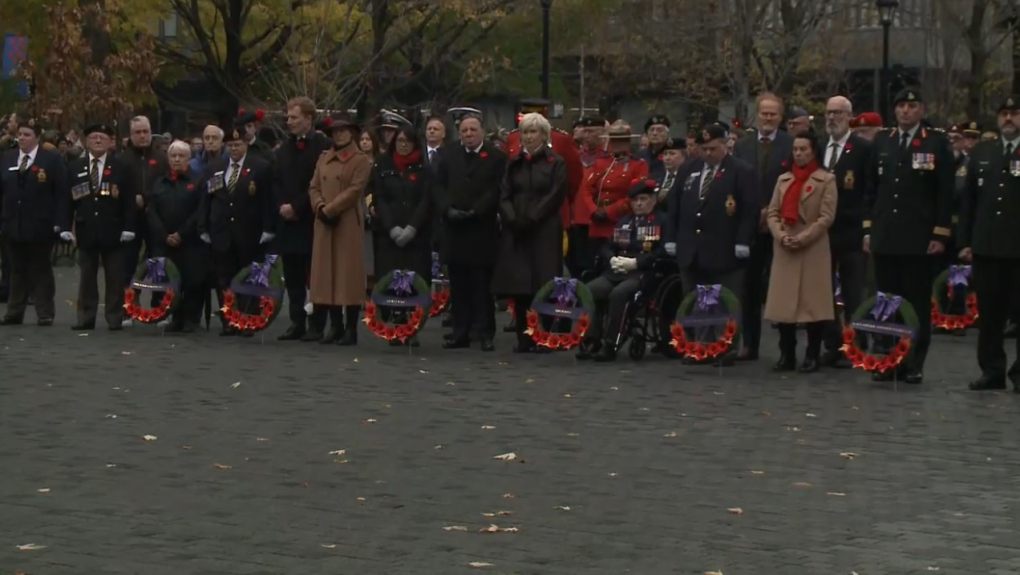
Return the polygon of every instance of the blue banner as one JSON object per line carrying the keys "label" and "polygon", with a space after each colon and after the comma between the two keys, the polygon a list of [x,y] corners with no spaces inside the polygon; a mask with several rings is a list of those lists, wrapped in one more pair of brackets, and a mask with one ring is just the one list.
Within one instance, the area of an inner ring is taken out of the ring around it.
{"label": "blue banner", "polygon": [[[4,37],[4,43],[2,65],[2,70],[0,70],[0,78],[7,80],[14,77],[21,62],[27,58],[28,50],[28,38],[9,34]],[[18,91],[23,97],[27,97],[28,93],[27,85],[23,82],[18,83]]]}

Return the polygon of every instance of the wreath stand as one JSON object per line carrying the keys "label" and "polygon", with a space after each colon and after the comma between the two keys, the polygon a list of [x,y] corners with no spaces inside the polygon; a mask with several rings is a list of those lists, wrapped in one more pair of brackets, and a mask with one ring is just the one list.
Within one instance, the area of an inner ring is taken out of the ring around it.
{"label": "wreath stand", "polygon": [[[843,331],[843,345],[841,349],[855,368],[874,373],[883,373],[893,369],[893,389],[898,390],[898,368],[912,353],[913,343],[916,339],[919,323],[915,310],[907,301],[900,296],[879,291],[875,296],[865,301],[855,312],[850,323]],[[881,336],[898,337],[899,341],[884,358],[863,352],[856,346],[857,331]]]}
{"label": "wreath stand", "polygon": [[[576,279],[570,279],[556,276],[552,281],[548,282],[537,292],[525,317],[527,324],[525,334],[530,336],[537,345],[552,350],[569,350],[581,344],[585,335],[590,327],[591,318],[594,310],[594,299],[588,287]],[[561,321],[569,322],[571,329],[568,333],[555,331]],[[542,318],[549,320],[550,326],[547,331],[542,325]]]}
{"label": "wreath stand", "polygon": [[[671,328],[672,339],[670,343],[679,355],[699,363],[720,358],[732,349],[734,341],[739,341],[741,312],[739,300],[733,292],[719,284],[699,284],[682,300],[677,312],[676,320]],[[687,330],[694,331],[694,341],[687,338]],[[706,343],[709,336],[720,333],[710,343]],[[718,372],[721,377],[723,365],[720,361]]]}
{"label": "wreath stand", "polygon": [[[281,311],[285,288],[282,272],[282,266],[277,255],[267,255],[263,262],[252,262],[249,267],[239,271],[232,280],[228,288],[223,294],[223,306],[220,311],[228,325],[246,334],[259,333],[261,346],[265,344],[265,330],[270,326]],[[246,303],[239,309],[235,308],[239,296],[246,296]],[[253,302],[257,302],[259,314],[248,314]]]}
{"label": "wreath stand", "polygon": [[[161,337],[165,335],[167,323],[164,323],[175,311],[179,302],[177,295],[181,293],[180,273],[169,258],[158,257],[144,260],[137,266],[133,280],[125,291],[125,300],[124,307],[126,315],[134,321],[147,325],[155,324],[159,327]],[[142,295],[147,290],[151,296],[159,293],[163,293],[159,307],[148,309],[143,308],[135,303]]]}
{"label": "wreath stand", "polygon": [[[374,287],[362,321],[375,335],[387,341],[398,341],[405,343],[420,332],[429,317],[429,311],[433,303],[433,295],[427,282],[412,271],[404,270],[395,270],[378,279]],[[406,323],[399,325],[392,325],[387,321],[379,319],[380,308],[383,308],[383,314],[391,316],[405,313],[407,317]],[[407,345],[408,355],[412,355],[413,346]]]}
{"label": "wreath stand", "polygon": [[[950,331],[969,328],[975,324],[979,316],[976,294],[970,290],[969,283],[972,270],[971,265],[951,265],[934,279],[931,302],[931,327]],[[962,314],[946,313],[951,310],[958,289],[963,295],[966,312]]]}
{"label": "wreath stand", "polygon": [[432,252],[431,285],[431,300],[429,308],[429,317],[431,318],[439,316],[449,309],[450,297],[450,293],[449,280],[442,271],[438,252]]}

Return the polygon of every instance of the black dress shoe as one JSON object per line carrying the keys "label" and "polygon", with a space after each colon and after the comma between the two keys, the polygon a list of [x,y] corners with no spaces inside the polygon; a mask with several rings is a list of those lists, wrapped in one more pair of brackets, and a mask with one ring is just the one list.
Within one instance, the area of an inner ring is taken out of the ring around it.
{"label": "black dress shoe", "polygon": [[890,382],[894,380],[896,374],[895,370],[888,370],[884,373],[876,371],[872,372],[871,378],[873,382]]}
{"label": "black dress shoe", "polygon": [[833,368],[843,368],[847,367],[845,355],[841,351],[835,350],[827,350],[822,356],[819,362],[821,366]]}
{"label": "black dress shoe", "polygon": [[598,353],[601,347],[601,341],[584,341],[578,348],[576,355],[575,354],[576,359],[584,361],[592,359],[594,355]]}
{"label": "black dress shoe", "polygon": [[517,331],[517,324],[515,319],[514,318],[503,327],[503,332],[508,333],[512,333]]}
{"label": "black dress shoe", "polygon": [[95,329],[95,320],[91,321],[81,322],[75,324],[71,326],[71,331],[90,331]]}
{"label": "black dress shoe", "polygon": [[603,342],[600,349],[592,357],[593,361],[601,363],[604,362],[612,362],[616,360],[617,356],[617,351],[612,343],[607,342]]}
{"label": "black dress shoe", "polygon": [[276,338],[280,341],[299,341],[305,333],[305,327],[296,324],[292,324],[284,333]]}
{"label": "black dress shoe", "polygon": [[42,318],[37,320],[37,325],[43,327],[48,327],[52,326],[54,322],[54,318]]}
{"label": "black dress shoe", "polygon": [[[994,380],[983,375],[973,382],[969,383],[968,388],[975,391],[990,390],[1003,390],[1007,387],[1004,379]],[[1014,391],[1016,391],[1016,387],[1014,387]]]}
{"label": "black dress shoe", "polygon": [[469,340],[465,339],[452,339],[447,339],[443,342],[442,347],[444,349],[461,349],[468,348],[470,344]]}
{"label": "black dress shoe", "polygon": [[794,371],[796,368],[796,361],[794,356],[783,354],[780,358],[773,366],[772,369],[775,372],[785,372]]}
{"label": "black dress shoe", "polygon": [[495,350],[494,341],[490,338],[480,338],[480,350],[484,352],[490,352]]}
{"label": "black dress shoe", "polygon": [[306,343],[313,342],[317,342],[323,339],[324,335],[323,331],[313,328],[307,331],[304,335],[299,338],[300,341]]}
{"label": "black dress shoe", "polygon": [[336,327],[331,327],[330,329],[319,341],[320,344],[334,344],[340,341],[344,334],[343,330]]}
{"label": "black dress shoe", "polygon": [[187,334],[193,333],[198,329],[198,324],[194,322],[184,322],[181,327],[180,332]]}
{"label": "black dress shoe", "polygon": [[906,371],[903,379],[906,383],[911,384],[921,384],[923,381],[923,373],[919,370],[914,369],[910,369]]}
{"label": "black dress shoe", "polygon": [[125,329],[124,328],[122,324],[114,324],[108,326],[108,330],[111,331],[122,331]]}
{"label": "black dress shoe", "polygon": [[817,359],[808,359],[806,358],[796,370],[800,373],[813,373],[819,371],[819,363]]}

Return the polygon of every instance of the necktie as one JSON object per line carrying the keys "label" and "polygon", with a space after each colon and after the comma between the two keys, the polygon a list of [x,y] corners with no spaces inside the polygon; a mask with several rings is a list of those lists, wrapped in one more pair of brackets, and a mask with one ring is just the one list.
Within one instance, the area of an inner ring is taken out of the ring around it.
{"label": "necktie", "polygon": [[771,141],[768,137],[761,137],[760,139],[760,143],[764,144],[768,144],[772,142]]}
{"label": "necktie", "polygon": [[435,156],[437,151],[433,149],[428,151],[428,161],[430,165],[434,164]]}
{"label": "necktie", "polygon": [[901,154],[906,154],[909,148],[910,134],[905,131],[902,136],[900,148]]}
{"label": "necktie", "polygon": [[831,153],[827,168],[830,172],[833,170],[838,160],[839,152],[839,147],[838,143],[834,142],[830,145]]}
{"label": "necktie", "polygon": [[702,182],[699,194],[699,199],[704,199],[711,184],[714,177],[715,168],[708,168],[708,169]]}
{"label": "necktie", "polygon": [[1008,158],[1013,154],[1014,150],[1014,145],[1011,141],[1006,147],[1005,150],[1005,154],[1006,158]]}
{"label": "necktie", "polygon": [[92,162],[90,174],[90,183],[93,190],[98,190],[100,184],[99,165],[100,161],[98,158],[94,158]]}
{"label": "necktie", "polygon": [[661,186],[663,190],[668,191],[672,186],[674,178],[674,174],[667,173],[667,174]]}
{"label": "necktie", "polygon": [[19,172],[25,172],[28,168],[29,160],[30,158],[28,154],[25,154],[22,158],[19,168]]}
{"label": "necktie", "polygon": [[229,191],[233,191],[238,179],[240,172],[240,167],[238,163],[232,164],[232,169],[227,185]]}

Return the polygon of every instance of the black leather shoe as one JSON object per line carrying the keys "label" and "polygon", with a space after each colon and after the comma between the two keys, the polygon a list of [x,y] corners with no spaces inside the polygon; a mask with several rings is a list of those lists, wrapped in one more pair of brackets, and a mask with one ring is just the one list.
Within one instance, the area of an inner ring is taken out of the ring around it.
{"label": "black leather shoe", "polygon": [[800,373],[813,373],[819,371],[819,363],[817,359],[808,359],[806,358],[796,370]]}
{"label": "black leather shoe", "polygon": [[480,350],[484,352],[490,352],[495,350],[494,341],[490,338],[481,338],[480,341]]}
{"label": "black leather shoe", "polygon": [[896,375],[894,370],[888,370],[883,373],[877,371],[873,372],[871,378],[873,382],[890,382],[894,380]]}
{"label": "black leather shoe", "polygon": [[48,327],[52,326],[54,322],[54,318],[42,318],[37,320],[37,325],[43,327]]}
{"label": "black leather shoe", "polygon": [[280,341],[299,341],[305,333],[305,329],[303,326],[296,324],[292,324],[284,333],[276,338]]}
{"label": "black leather shoe", "polygon": [[906,383],[911,384],[921,384],[923,381],[923,373],[920,371],[915,369],[907,370],[903,379]]}
{"label": "black leather shoe", "polygon": [[598,353],[601,347],[601,341],[584,341],[578,348],[575,358],[583,361],[592,359],[594,355]]}
{"label": "black leather shoe", "polygon": [[198,329],[198,324],[194,322],[184,322],[182,326],[180,332],[188,334],[193,333]]}
{"label": "black leather shoe", "polygon": [[443,349],[461,349],[468,348],[470,344],[469,340],[465,339],[455,339],[451,337],[450,339],[445,339],[442,346]]}
{"label": "black leather shoe", "polygon": [[320,344],[334,344],[340,341],[345,332],[337,327],[331,327],[319,341]]}
{"label": "black leather shoe", "polygon": [[822,356],[819,362],[821,366],[833,368],[843,368],[848,367],[845,356],[841,351],[835,350],[827,350]]}
{"label": "black leather shoe", "polygon": [[508,333],[512,333],[517,331],[517,327],[516,320],[512,319],[511,321],[506,324],[503,328],[503,332]]}
{"label": "black leather shoe", "polygon": [[313,328],[307,331],[304,335],[300,337],[299,341],[306,343],[313,342],[317,342],[321,340],[324,336],[324,331]]}
{"label": "black leather shoe", "polygon": [[539,349],[536,343],[530,340],[528,341],[520,341],[512,348],[512,352],[516,354],[531,353],[536,353]]}
{"label": "black leather shoe", "polygon": [[608,342],[603,342],[599,351],[592,356],[592,359],[596,362],[612,362],[616,360],[617,356],[617,351],[612,343]]}
{"label": "black leather shoe", "polygon": [[[1006,389],[1006,385],[1005,380],[994,380],[983,375],[976,380],[968,384],[968,388],[975,391],[990,390],[1002,390]],[[1016,391],[1016,387],[1014,387],[1014,391]]]}
{"label": "black leather shoe", "polygon": [[783,354],[780,358],[773,366],[772,369],[775,372],[785,372],[794,371],[796,368],[796,361],[794,356]]}
{"label": "black leather shoe", "polygon": [[91,321],[79,322],[70,327],[72,331],[90,331],[95,329],[95,320]]}

